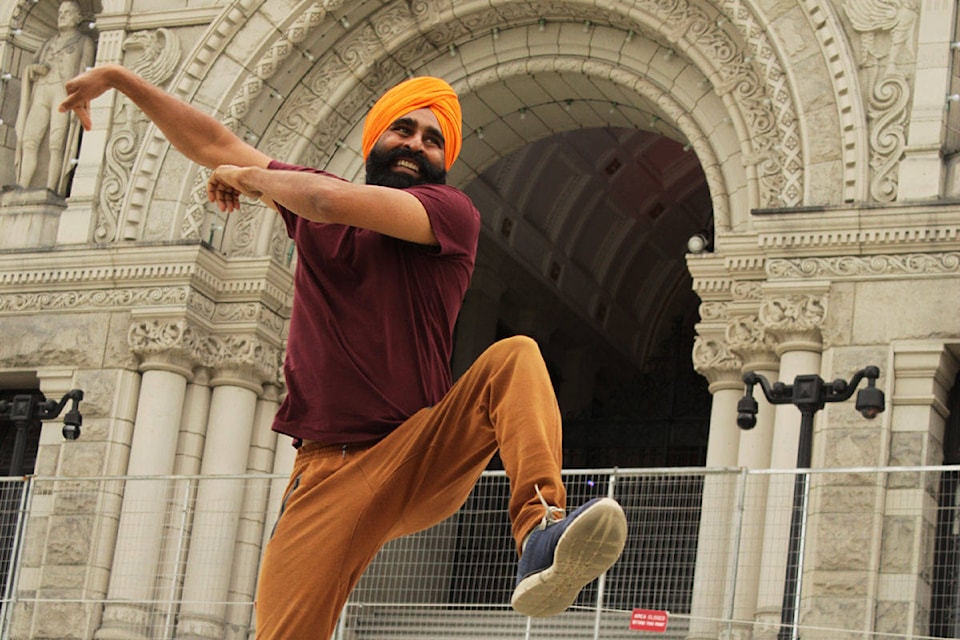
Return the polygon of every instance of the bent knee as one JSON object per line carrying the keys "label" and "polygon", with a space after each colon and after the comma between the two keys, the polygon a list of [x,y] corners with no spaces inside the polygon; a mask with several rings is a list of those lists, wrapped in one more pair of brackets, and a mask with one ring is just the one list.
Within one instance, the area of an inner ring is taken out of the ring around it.
{"label": "bent knee", "polygon": [[542,357],[538,343],[533,339],[524,335],[516,335],[511,337],[500,340],[496,342],[485,351],[484,356],[491,359],[499,361],[516,358],[521,359],[529,358],[533,357],[538,359],[542,359]]}

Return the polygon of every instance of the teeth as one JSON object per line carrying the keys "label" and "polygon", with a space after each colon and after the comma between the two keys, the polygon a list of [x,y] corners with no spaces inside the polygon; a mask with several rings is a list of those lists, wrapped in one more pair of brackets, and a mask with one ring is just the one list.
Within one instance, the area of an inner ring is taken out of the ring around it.
{"label": "teeth", "polygon": [[396,166],[407,168],[414,171],[419,171],[419,167],[416,163],[406,160],[401,159],[396,162]]}

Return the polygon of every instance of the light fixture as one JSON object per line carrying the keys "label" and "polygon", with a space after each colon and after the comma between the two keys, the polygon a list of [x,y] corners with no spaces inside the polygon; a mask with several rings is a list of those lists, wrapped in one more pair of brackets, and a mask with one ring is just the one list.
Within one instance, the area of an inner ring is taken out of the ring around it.
{"label": "light fixture", "polygon": [[[840,378],[828,383],[817,374],[797,375],[792,385],[781,382],[769,383],[763,375],[752,371],[744,373],[745,393],[738,403],[737,425],[742,429],[748,430],[756,427],[758,406],[753,396],[754,386],[759,384],[767,401],[772,405],[792,404],[800,410],[801,416],[797,454],[797,470],[807,470],[811,467],[814,415],[830,402],[841,402],[850,398],[863,378],[867,378],[868,386],[857,394],[856,409],[865,417],[871,420],[884,410],[885,401],[883,392],[875,387],[875,383],[880,374],[879,367],[871,365],[857,371],[849,381]],[[779,638],[797,638],[799,608],[804,559],[803,533],[806,529],[809,487],[809,473],[800,472],[795,475],[793,505],[781,615]]]}
{"label": "light fixture", "polygon": [[687,249],[689,253],[696,254],[701,254],[706,250],[708,243],[707,238],[702,234],[697,233],[691,236],[687,242]]}

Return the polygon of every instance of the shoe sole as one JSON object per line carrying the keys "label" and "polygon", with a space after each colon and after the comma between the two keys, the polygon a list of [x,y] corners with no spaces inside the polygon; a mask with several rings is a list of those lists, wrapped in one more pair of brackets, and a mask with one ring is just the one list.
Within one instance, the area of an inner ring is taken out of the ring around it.
{"label": "shoe sole", "polygon": [[625,543],[627,530],[626,518],[620,505],[614,499],[604,498],[583,512],[568,528],[559,539],[555,550],[553,564],[545,570],[527,577],[517,585],[510,603],[517,612],[529,617],[545,617],[560,614],[573,604],[583,587],[601,575],[619,559]]}

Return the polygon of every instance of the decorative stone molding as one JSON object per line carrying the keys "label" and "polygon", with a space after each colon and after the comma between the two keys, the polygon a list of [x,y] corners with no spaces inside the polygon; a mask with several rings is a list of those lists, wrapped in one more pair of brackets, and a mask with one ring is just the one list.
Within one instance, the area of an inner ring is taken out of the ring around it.
{"label": "decorative stone molding", "polygon": [[[335,33],[335,43],[322,59],[314,60],[306,46],[313,31],[331,27],[330,2],[307,4],[275,39],[256,48],[264,52],[259,58],[241,62],[251,73],[224,109],[226,124],[241,134],[264,135],[248,127],[266,126],[246,122],[257,100],[273,89],[266,82],[306,55],[311,62],[310,73],[283,101],[276,118],[258,120],[274,125],[261,148],[269,154],[276,150],[297,149],[301,162],[311,155],[320,160],[333,154],[347,124],[358,121],[374,96],[414,68],[419,69],[452,46],[458,47],[477,38],[478,31],[500,24],[523,27],[546,15],[551,21],[584,21],[629,32],[649,32],[712,68],[701,70],[715,81],[717,92],[738,112],[735,118],[747,161],[756,165],[760,206],[780,207],[800,204],[803,197],[803,163],[797,112],[785,71],[760,15],[746,1],[726,0],[717,8],[707,3],[640,1],[600,8],[594,2],[530,3],[501,3],[495,8],[472,5],[468,14],[447,0],[422,0],[413,4],[393,2],[355,17],[345,33]],[[197,56],[189,62],[174,92],[193,91],[225,43],[243,32],[246,17],[239,12],[224,12],[197,49]],[[199,238],[207,211],[201,176],[187,190],[188,211],[178,231],[182,238]],[[164,142],[155,138],[146,142],[126,206],[145,209],[150,199],[132,193],[148,189],[145,157],[163,155],[156,147]],[[724,178],[718,163],[703,163],[714,187],[711,191],[716,202]],[[225,249],[238,255],[250,255],[251,234],[238,234],[238,244]],[[692,136],[691,141],[701,158],[705,152],[704,137]],[[131,211],[130,220],[139,220],[143,215]]]}
{"label": "decorative stone molding", "polygon": [[897,198],[898,180],[896,170],[902,158],[906,143],[907,110],[910,100],[910,84],[906,75],[898,71],[898,65],[904,62],[912,63],[915,50],[918,6],[912,2],[890,2],[883,0],[846,0],[843,7],[853,29],[859,36],[859,64],[863,70],[861,78],[868,101],[868,119],[870,126],[870,195],[875,201],[892,202]]}
{"label": "decorative stone molding", "polygon": [[[311,31],[326,19],[328,12],[327,5],[334,7],[339,6],[336,2],[313,2],[303,11],[277,41],[273,43],[253,66],[253,72],[245,81],[226,110],[227,115],[223,123],[234,132],[242,135],[243,119],[247,114],[253,101],[260,95],[266,85],[265,81],[275,74],[284,60],[298,51],[297,45],[310,35]],[[206,186],[208,172],[199,171],[194,181],[190,203],[181,222],[179,238],[199,238],[207,207]],[[236,255],[252,255],[250,244],[257,236],[256,232],[239,233],[235,238],[230,253]]]}
{"label": "decorative stone molding", "polygon": [[910,89],[906,78],[899,73],[885,78],[874,86],[869,95],[868,120],[872,124],[869,137],[871,153],[869,165],[873,173],[870,178],[870,195],[874,200],[882,202],[892,202],[897,199],[898,189],[898,176],[897,171],[906,146],[906,131],[910,98]]}
{"label": "decorative stone molding", "polygon": [[[114,127],[112,135],[106,146],[102,185],[98,194],[99,200],[98,215],[94,236],[96,242],[109,242],[116,239],[124,199],[127,195],[130,177],[130,168],[140,150],[143,137],[149,122],[146,116],[127,98],[121,94],[117,101],[112,120]],[[162,85],[172,76],[181,58],[181,50],[179,40],[169,29],[162,28],[151,31],[143,31],[132,34],[123,41],[122,50],[139,50],[140,54],[129,68],[157,86]]]}
{"label": "decorative stone molding", "polygon": [[187,291],[181,287],[147,287],[136,289],[131,288],[72,291],[57,291],[18,293],[0,293],[0,314],[47,311],[103,310],[152,306],[183,305],[187,299]]}
{"label": "decorative stone molding", "polygon": [[786,279],[811,278],[836,280],[841,279],[858,279],[877,276],[910,276],[933,277],[960,273],[960,252],[947,252],[949,253],[860,256],[847,256],[823,258],[775,259],[768,260],[768,272],[771,278]]}
{"label": "decorative stone molding", "polygon": [[223,336],[210,333],[197,328],[183,320],[172,321],[143,319],[134,321],[128,331],[128,344],[131,351],[143,360],[142,369],[158,368],[166,365],[188,371],[197,366],[228,372],[230,377],[255,378],[259,383],[275,381],[282,355],[279,347],[265,343],[257,337],[232,335]]}

